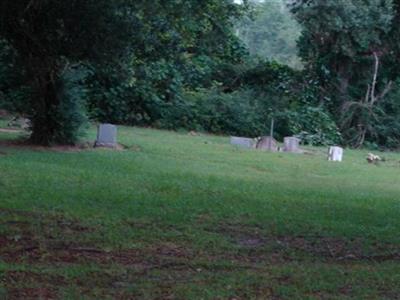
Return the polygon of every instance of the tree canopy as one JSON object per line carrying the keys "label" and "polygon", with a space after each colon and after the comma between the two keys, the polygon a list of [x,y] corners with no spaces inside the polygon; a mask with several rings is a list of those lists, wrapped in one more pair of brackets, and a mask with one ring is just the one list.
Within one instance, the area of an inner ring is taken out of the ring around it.
{"label": "tree canopy", "polygon": [[[122,86],[108,87],[106,82],[114,84],[113,76],[124,82],[124,87],[140,87],[135,91],[149,97],[148,89],[156,91],[153,96],[160,99],[169,98],[174,85],[179,85],[179,77],[201,76],[202,72],[208,72],[202,66],[202,61],[209,61],[217,63],[224,60],[235,61],[240,59],[241,45],[231,30],[233,19],[241,14],[242,7],[228,0],[180,1],[82,0],[65,1],[61,0],[28,0],[16,1],[4,0],[0,6],[0,36],[14,52],[15,60],[23,70],[21,80],[29,90],[25,105],[25,112],[32,122],[32,141],[39,144],[62,143],[73,143],[76,139],[76,132],[83,118],[72,119],[78,114],[65,111],[83,106],[77,102],[82,94],[75,90],[75,98],[67,87],[81,83],[86,78],[82,74],[91,75],[95,74],[91,84],[100,87],[106,92],[121,90]],[[149,78],[158,81],[146,86]],[[185,84],[194,84],[190,80]]]}
{"label": "tree canopy", "polygon": [[304,28],[299,44],[300,54],[308,69],[320,82],[321,91],[320,96],[323,103],[335,114],[339,116],[338,123],[347,141],[354,146],[362,146],[367,139],[373,140],[378,138],[386,113],[384,108],[388,93],[393,89],[393,82],[398,76],[398,70],[393,70],[393,61],[398,55],[398,48],[391,37],[398,31],[398,27],[394,21],[396,17],[396,11],[392,0],[342,0],[328,1],[314,0],[295,5],[294,12],[296,17]]}

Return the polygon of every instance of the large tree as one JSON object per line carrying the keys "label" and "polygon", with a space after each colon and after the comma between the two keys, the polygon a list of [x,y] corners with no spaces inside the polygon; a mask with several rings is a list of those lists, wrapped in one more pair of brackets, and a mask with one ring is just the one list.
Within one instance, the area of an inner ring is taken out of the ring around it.
{"label": "large tree", "polygon": [[321,102],[325,105],[337,116],[337,120],[346,141],[355,146],[362,146],[367,139],[376,140],[379,117],[382,112],[382,104],[385,98],[393,87],[393,81],[399,72],[392,67],[393,61],[399,56],[398,48],[391,35],[399,30],[394,22],[395,12],[392,0],[297,0],[294,6],[295,15],[304,28],[299,44],[301,56],[306,65],[307,69],[317,77],[321,84]]}
{"label": "large tree", "polygon": [[129,10],[129,1],[117,0],[21,0],[17,1],[9,0],[3,0],[0,6],[0,38],[4,39],[14,50],[17,60],[24,69],[25,84],[30,87],[29,100],[25,105],[25,111],[32,122],[32,142],[47,145],[53,143],[72,143],[75,139],[74,132],[80,123],[74,124],[74,113],[65,113],[72,104],[67,77],[80,64],[90,61],[108,59],[117,57],[127,51],[133,25],[132,14]]}

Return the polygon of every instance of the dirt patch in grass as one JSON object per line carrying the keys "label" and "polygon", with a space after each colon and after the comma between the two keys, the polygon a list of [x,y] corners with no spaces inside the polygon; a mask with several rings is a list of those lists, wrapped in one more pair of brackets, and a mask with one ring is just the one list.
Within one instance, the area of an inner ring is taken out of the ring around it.
{"label": "dirt patch in grass", "polygon": [[44,288],[12,288],[8,290],[7,297],[6,299],[13,300],[21,299],[28,300],[34,300],[40,299],[45,300],[60,299],[57,297],[57,293],[50,289]]}
{"label": "dirt patch in grass", "polygon": [[[64,289],[71,285],[79,288],[82,293],[93,296],[93,290],[98,290],[105,295],[126,298],[121,291],[135,283],[138,279],[163,285],[168,291],[178,282],[189,282],[197,272],[196,268],[191,266],[191,262],[195,256],[194,252],[184,247],[171,243],[165,242],[136,249],[103,249],[84,240],[80,241],[78,236],[91,233],[96,229],[85,226],[74,220],[68,220],[61,216],[41,216],[29,213],[0,210],[0,257],[3,262],[13,266],[24,265],[32,266],[33,271],[9,271],[0,275],[0,284],[5,287],[8,299],[57,299],[60,289]],[[97,271],[65,277],[57,275],[49,275],[47,268],[54,268],[56,265],[58,269],[83,266],[96,266]],[[116,268],[121,271],[113,273],[111,268]]]}
{"label": "dirt patch in grass", "polygon": [[[23,150],[40,151],[65,152],[78,152],[97,149],[104,149],[112,151],[124,151],[126,150],[141,151],[140,148],[133,148],[131,149],[125,145],[119,144],[114,148],[104,147],[95,147],[93,142],[83,142],[79,144],[75,145],[63,145],[47,146],[49,147],[43,146],[35,145],[29,142],[29,140],[23,139],[18,139],[14,140],[0,140],[0,147],[14,148]],[[23,131],[13,131],[13,129],[3,129],[5,130],[0,129],[0,132],[16,132],[23,133]]]}
{"label": "dirt patch in grass", "polygon": [[297,260],[303,257],[309,259],[343,261],[360,261],[367,260],[379,262],[396,260],[400,260],[400,247],[390,244],[374,244],[367,247],[363,239],[348,239],[336,237],[312,236],[274,236],[266,234],[262,228],[258,226],[251,226],[236,224],[222,224],[215,230],[211,230],[218,234],[225,236],[243,252],[249,257],[263,259],[267,256],[275,261],[284,261],[293,260],[295,256]]}
{"label": "dirt patch in grass", "polygon": [[[50,146],[48,147],[35,145],[29,142],[29,140],[23,139],[17,139],[15,140],[0,140],[0,146],[2,147],[31,150],[34,151],[42,151],[65,152],[79,152],[85,150],[94,149],[94,144],[89,142],[76,145],[64,145]],[[23,131],[18,131],[21,133]],[[1,130],[0,128],[0,132],[2,132]]]}
{"label": "dirt patch in grass", "polygon": [[[92,234],[99,230],[82,224],[76,220],[67,219],[61,215],[41,215],[30,213],[0,210],[0,256],[2,261],[11,266],[31,266],[26,268],[7,271],[0,275],[0,285],[5,288],[9,299],[57,299],[70,286],[77,288],[82,295],[88,295],[93,298],[140,298],[140,282],[145,282],[150,290],[153,286],[160,294],[161,300],[173,295],[172,291],[177,284],[197,284],[206,286],[212,283],[213,274],[264,274],[269,267],[287,263],[315,260],[319,262],[334,263],[369,260],[380,261],[400,260],[395,247],[391,247],[392,254],[383,251],[386,245],[376,246],[372,256],[365,253],[361,240],[348,240],[328,237],[276,236],[266,235],[263,227],[237,224],[222,224],[208,231],[228,238],[233,244],[232,249],[216,248],[208,250],[194,249],[187,245],[163,241],[145,245],[132,249],[101,248],[81,236]],[[263,295],[274,295],[270,285],[261,285],[254,286],[254,292],[264,288]],[[275,278],[279,285],[291,285],[289,274]],[[150,223],[133,223],[129,226],[144,229],[155,225]],[[351,287],[345,285],[339,293],[344,294],[351,293]],[[82,268],[79,272],[62,272],[66,268]],[[139,290],[131,291],[134,284],[139,284]],[[248,298],[244,289],[243,299]],[[236,294],[241,295],[239,289]]]}
{"label": "dirt patch in grass", "polygon": [[174,267],[174,262],[178,268],[182,261],[189,261],[195,256],[194,252],[173,243],[162,243],[137,249],[114,249],[108,250],[102,249],[85,240],[84,235],[89,235],[97,230],[80,223],[76,220],[68,220],[61,215],[41,216],[33,213],[8,211],[0,209],[0,216],[3,220],[0,224],[0,258],[9,263],[19,263],[23,262],[36,263],[93,263],[105,265],[111,263],[127,266],[137,266],[138,269]]}

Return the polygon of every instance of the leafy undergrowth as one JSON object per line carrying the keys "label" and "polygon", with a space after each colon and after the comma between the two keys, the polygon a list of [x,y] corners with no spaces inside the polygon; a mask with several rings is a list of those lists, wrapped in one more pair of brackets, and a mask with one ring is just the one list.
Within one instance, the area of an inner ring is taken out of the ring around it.
{"label": "leafy undergrowth", "polygon": [[[60,148],[48,149],[26,146],[10,141],[19,137],[8,133],[0,133],[0,203],[0,299],[354,299],[398,299],[400,291],[399,185],[400,166],[398,153],[382,153],[386,161],[376,166],[365,163],[365,152],[347,150],[343,164],[331,164],[325,160],[325,149],[309,148],[306,155],[273,154],[231,147],[226,138],[203,135],[191,135],[144,129],[120,127],[119,140],[125,146],[123,151]],[[93,139],[96,132],[92,131],[87,139]]]}

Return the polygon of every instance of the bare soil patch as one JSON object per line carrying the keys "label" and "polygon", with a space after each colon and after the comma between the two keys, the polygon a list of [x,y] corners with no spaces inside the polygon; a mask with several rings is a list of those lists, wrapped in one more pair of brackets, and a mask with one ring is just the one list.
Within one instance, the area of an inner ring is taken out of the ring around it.
{"label": "bare soil patch", "polygon": [[0,142],[0,146],[6,148],[13,148],[20,149],[24,150],[24,149],[28,150],[37,151],[42,151],[65,152],[78,152],[86,150],[93,149],[94,148],[92,143],[84,143],[76,145],[61,145],[45,147],[46,146],[40,146],[32,144],[27,140],[1,140]]}
{"label": "bare soil patch", "polygon": [[[19,263],[24,262],[45,264],[46,263],[86,263],[91,262],[105,265],[111,263],[137,267],[138,270],[144,270],[154,268],[180,267],[184,261],[189,261],[196,255],[192,251],[173,243],[165,243],[138,249],[121,249],[105,250],[97,247],[87,242],[79,242],[78,237],[95,231],[96,229],[85,226],[74,220],[67,220],[61,216],[53,216],[47,217],[21,212],[13,212],[0,210],[0,215],[7,220],[0,222],[0,257],[5,261],[11,263]],[[11,216],[16,215],[23,216],[24,220],[13,220]]]}
{"label": "bare soil patch", "polygon": [[46,288],[11,288],[8,292],[7,299],[12,300],[24,299],[25,300],[35,300],[39,299],[48,300],[59,299],[56,292],[50,289]]}
{"label": "bare soil patch", "polygon": [[[61,216],[43,216],[22,212],[16,212],[0,209],[0,217],[4,221],[0,223],[0,256],[3,261],[11,265],[29,265],[39,270],[43,268],[58,266],[62,268],[66,267],[96,265],[101,271],[74,278],[66,278],[62,276],[32,271],[10,271],[0,276],[0,282],[7,290],[8,299],[57,299],[59,287],[78,286],[85,293],[90,294],[94,286],[104,290],[104,295],[113,295],[117,297],[125,297],[120,291],[139,278],[146,278],[150,281],[162,282],[169,292],[174,283],[190,281],[197,271],[190,263],[195,256],[194,252],[181,246],[166,242],[137,249],[119,249],[105,250],[87,242],[78,241],[81,234],[89,234],[96,229],[85,226],[74,220],[68,220]],[[110,266],[119,266],[123,272],[115,274],[109,271]],[[158,275],[153,279],[153,270]]]}
{"label": "bare soil patch", "polygon": [[400,249],[398,246],[389,244],[377,244],[371,245],[367,251],[365,243],[362,239],[347,239],[338,237],[316,236],[273,236],[264,233],[261,227],[236,224],[222,224],[213,231],[227,237],[233,243],[240,248],[250,257],[264,259],[266,254],[271,258],[275,258],[275,261],[282,261],[292,260],[295,255],[297,259],[303,257],[317,259],[340,261],[358,261],[367,260],[379,262],[385,261],[400,260]]}

